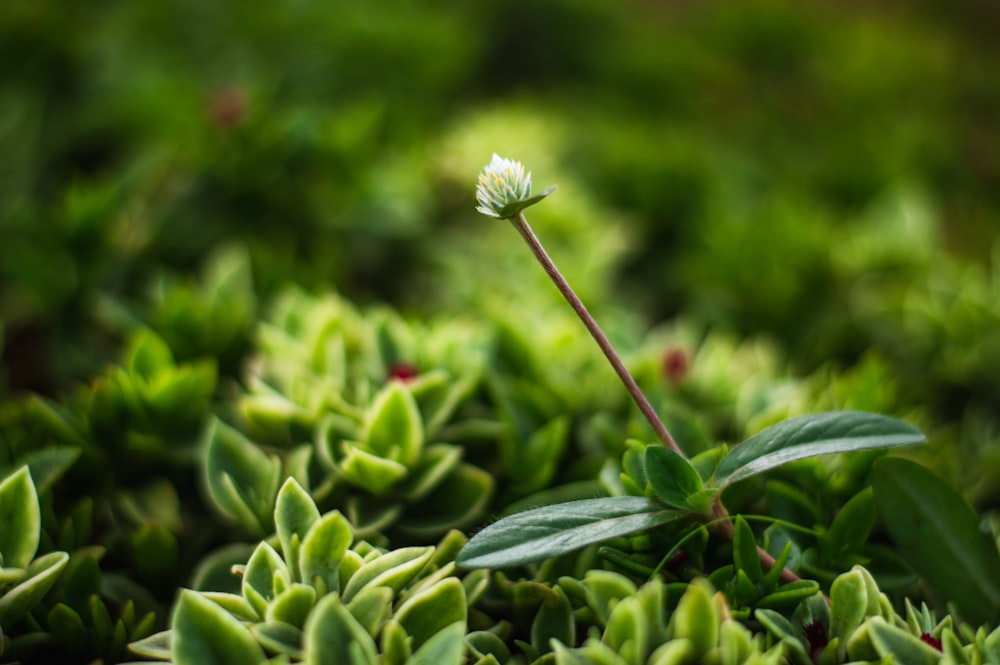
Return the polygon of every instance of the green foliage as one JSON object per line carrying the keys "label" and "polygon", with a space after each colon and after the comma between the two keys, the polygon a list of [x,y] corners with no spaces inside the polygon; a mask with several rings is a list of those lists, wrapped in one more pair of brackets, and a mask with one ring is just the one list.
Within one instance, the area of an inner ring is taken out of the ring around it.
{"label": "green foliage", "polygon": [[879,510],[888,530],[904,557],[939,596],[951,598],[960,616],[973,625],[1000,620],[1000,582],[995,573],[1000,567],[1000,556],[996,543],[985,537],[975,513],[957,492],[924,467],[904,459],[885,459],[876,464],[873,473],[873,485]]}
{"label": "green foliage", "polygon": [[177,663],[216,662],[261,662],[267,657],[279,657],[307,663],[344,662],[383,663],[418,663],[429,657],[441,657],[446,662],[461,662],[469,600],[464,582],[456,576],[446,549],[439,558],[434,547],[406,547],[388,551],[378,549],[363,541],[354,542],[355,535],[344,516],[335,510],[321,516],[307,492],[291,477],[280,487],[273,517],[282,551],[261,540],[248,560],[234,569],[242,579],[240,593],[184,589],[174,608],[169,630],[135,642],[130,646],[136,654]]}

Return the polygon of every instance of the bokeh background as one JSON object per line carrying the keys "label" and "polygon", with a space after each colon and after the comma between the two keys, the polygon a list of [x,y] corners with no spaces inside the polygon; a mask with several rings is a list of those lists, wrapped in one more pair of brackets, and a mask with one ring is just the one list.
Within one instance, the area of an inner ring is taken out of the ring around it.
{"label": "bokeh background", "polygon": [[[10,404],[30,392],[56,400],[118,359],[130,331],[149,326],[165,339],[179,362],[215,356],[222,375],[239,376],[257,312],[287,285],[339,293],[359,304],[387,303],[410,316],[506,317],[540,327],[562,305],[510,227],[474,213],[475,176],[494,152],[525,162],[538,188],[558,183],[559,192],[529,212],[532,224],[569,279],[627,352],[654,330],[687,330],[691,348],[663,350],[685,369],[708,340],[724,336],[753,359],[731,373],[723,362],[716,375],[737,382],[756,370],[821,388],[831,373],[853,377],[827,405],[866,408],[916,419],[933,435],[926,456],[983,511],[1000,505],[1000,61],[1000,8],[987,0],[891,2],[654,2],[635,0],[289,2],[78,2],[44,0],[0,5],[0,312],[3,354],[0,392]],[[248,257],[253,298],[205,298],[198,285],[219,283],[232,255]],[[806,406],[778,389],[769,396],[789,415]]]}

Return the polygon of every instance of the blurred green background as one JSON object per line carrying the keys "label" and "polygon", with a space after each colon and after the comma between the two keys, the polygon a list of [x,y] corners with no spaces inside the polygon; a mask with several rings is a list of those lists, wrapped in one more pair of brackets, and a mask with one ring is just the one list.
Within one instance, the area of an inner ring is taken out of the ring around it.
{"label": "blurred green background", "polygon": [[[528,214],[538,234],[584,299],[628,351],[656,326],[685,323],[697,348],[712,333],[769,345],[777,371],[819,384],[833,371],[865,376],[828,403],[918,416],[933,437],[929,457],[983,509],[1000,505],[1000,112],[1000,9],[991,2],[641,2],[637,0],[290,2],[82,3],[44,0],[0,5],[0,396],[32,391],[57,399],[119,358],[130,330],[147,325],[164,337],[179,362],[216,356],[222,376],[239,376],[257,311],[289,283],[320,292],[332,289],[361,304],[386,302],[413,316],[509,316],[543,323],[561,304],[511,228],[474,213],[475,176],[494,152],[525,162],[539,188],[558,183],[560,191]],[[251,259],[253,300],[202,297],[220,256],[245,250]]]}

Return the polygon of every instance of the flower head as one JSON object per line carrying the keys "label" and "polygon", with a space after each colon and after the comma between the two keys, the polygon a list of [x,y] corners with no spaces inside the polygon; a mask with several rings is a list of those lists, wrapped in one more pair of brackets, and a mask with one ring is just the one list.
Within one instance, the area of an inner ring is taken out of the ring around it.
{"label": "flower head", "polygon": [[525,170],[520,162],[503,158],[494,153],[491,161],[480,174],[476,190],[477,210],[482,214],[496,218],[504,219],[512,217],[525,208],[536,203],[550,194],[556,187],[551,187],[535,197],[531,197],[531,174]]}

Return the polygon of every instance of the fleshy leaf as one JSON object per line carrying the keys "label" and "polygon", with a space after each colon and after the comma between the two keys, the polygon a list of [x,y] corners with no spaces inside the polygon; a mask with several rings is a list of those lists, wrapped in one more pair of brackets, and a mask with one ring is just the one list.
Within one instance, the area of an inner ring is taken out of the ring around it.
{"label": "fleshy leaf", "polygon": [[339,572],[341,560],[353,540],[351,527],[346,518],[337,510],[326,514],[311,526],[302,541],[299,553],[299,567],[303,583],[314,584],[317,578],[324,582],[327,592],[339,591]]}
{"label": "fleshy leaf", "polygon": [[975,625],[995,621],[1000,614],[1000,557],[996,546],[979,527],[979,519],[974,511],[959,494],[931,471],[914,462],[898,458],[888,458],[877,461],[872,470],[872,481],[877,505],[888,530],[903,556],[937,594],[955,604],[964,620]]}
{"label": "fleshy leaf", "polygon": [[[349,663],[360,665],[373,665],[378,662],[376,646],[372,638],[361,624],[356,620],[342,603],[336,594],[330,594],[321,599],[307,621],[303,643],[304,647],[303,663],[307,665],[343,665]],[[355,658],[360,658],[360,663],[356,662]]]}
{"label": "fleshy leaf", "polygon": [[242,586],[243,595],[257,613],[261,616],[265,615],[268,603],[278,594],[274,586],[275,573],[287,575],[287,569],[279,554],[266,542],[261,542],[250,557],[243,575]]}
{"label": "fleshy leaf", "polygon": [[420,456],[424,442],[424,431],[419,409],[411,393],[402,381],[391,381],[375,398],[368,412],[363,437],[367,447],[377,455],[389,459],[406,467],[415,465]]}
{"label": "fleshy leaf", "polygon": [[299,561],[299,552],[302,541],[309,529],[321,517],[310,494],[293,478],[287,478],[278,493],[274,515],[276,528],[284,559],[288,565],[293,579],[300,580]]}
{"label": "fleshy leaf", "polygon": [[185,589],[181,591],[171,619],[171,649],[172,661],[177,665],[258,665],[266,659],[264,652],[246,627],[238,620],[215,603],[196,592]]}
{"label": "fleshy leaf", "polygon": [[395,612],[394,617],[406,630],[408,634],[413,640],[413,648],[417,649],[439,631],[456,622],[465,623],[467,614],[466,600],[464,587],[458,578],[448,577],[440,582],[412,596]]}
{"label": "fleshy leaf", "polygon": [[406,466],[396,461],[366,451],[356,444],[345,442],[345,455],[339,469],[346,479],[377,496],[384,496],[398,483],[407,476],[409,472]]}
{"label": "fleshy leaf", "polygon": [[25,569],[26,577],[18,585],[6,591],[0,598],[0,626],[9,626],[38,604],[58,579],[60,574],[69,560],[69,555],[65,552],[52,552],[36,559]]}
{"label": "fleshy leaf", "polygon": [[913,426],[896,419],[876,414],[854,411],[821,413],[793,418],[769,427],[735,447],[720,463],[716,472],[715,486],[720,488],[787,463],[820,455],[918,444],[925,440],[925,436]]}
{"label": "fleshy leaf", "polygon": [[671,509],[656,501],[642,497],[622,496],[577,501],[538,508],[506,517],[486,527],[475,535],[463,549],[456,561],[458,565],[468,568],[499,568],[516,566],[560,555],[610,538],[631,534],[670,522],[684,515],[686,511]]}
{"label": "fleshy leaf", "polygon": [[[204,466],[209,494],[220,510],[232,518],[245,522],[248,509],[255,517],[258,524],[244,524],[247,528],[257,531],[266,531],[271,520],[275,498],[280,482],[280,461],[269,456],[236,430],[217,420],[208,429]],[[236,505],[242,502],[237,497],[243,497],[245,506]],[[238,489],[238,496],[233,496],[233,488]],[[232,488],[224,487],[229,482]]]}
{"label": "fleshy leaf", "polygon": [[407,665],[421,665],[425,664],[444,665],[460,665],[465,662],[465,646],[464,639],[466,631],[466,624],[464,620],[454,623],[438,631],[416,650],[411,658],[407,660]]}
{"label": "fleshy leaf", "polygon": [[367,586],[386,586],[397,592],[417,575],[433,554],[434,547],[404,547],[389,552],[367,562],[353,574],[343,591],[344,602],[349,602],[358,591]]}
{"label": "fleshy leaf", "polygon": [[13,568],[26,568],[33,559],[39,543],[41,523],[40,509],[37,492],[27,466],[23,466],[0,484],[0,550],[2,565]]}

